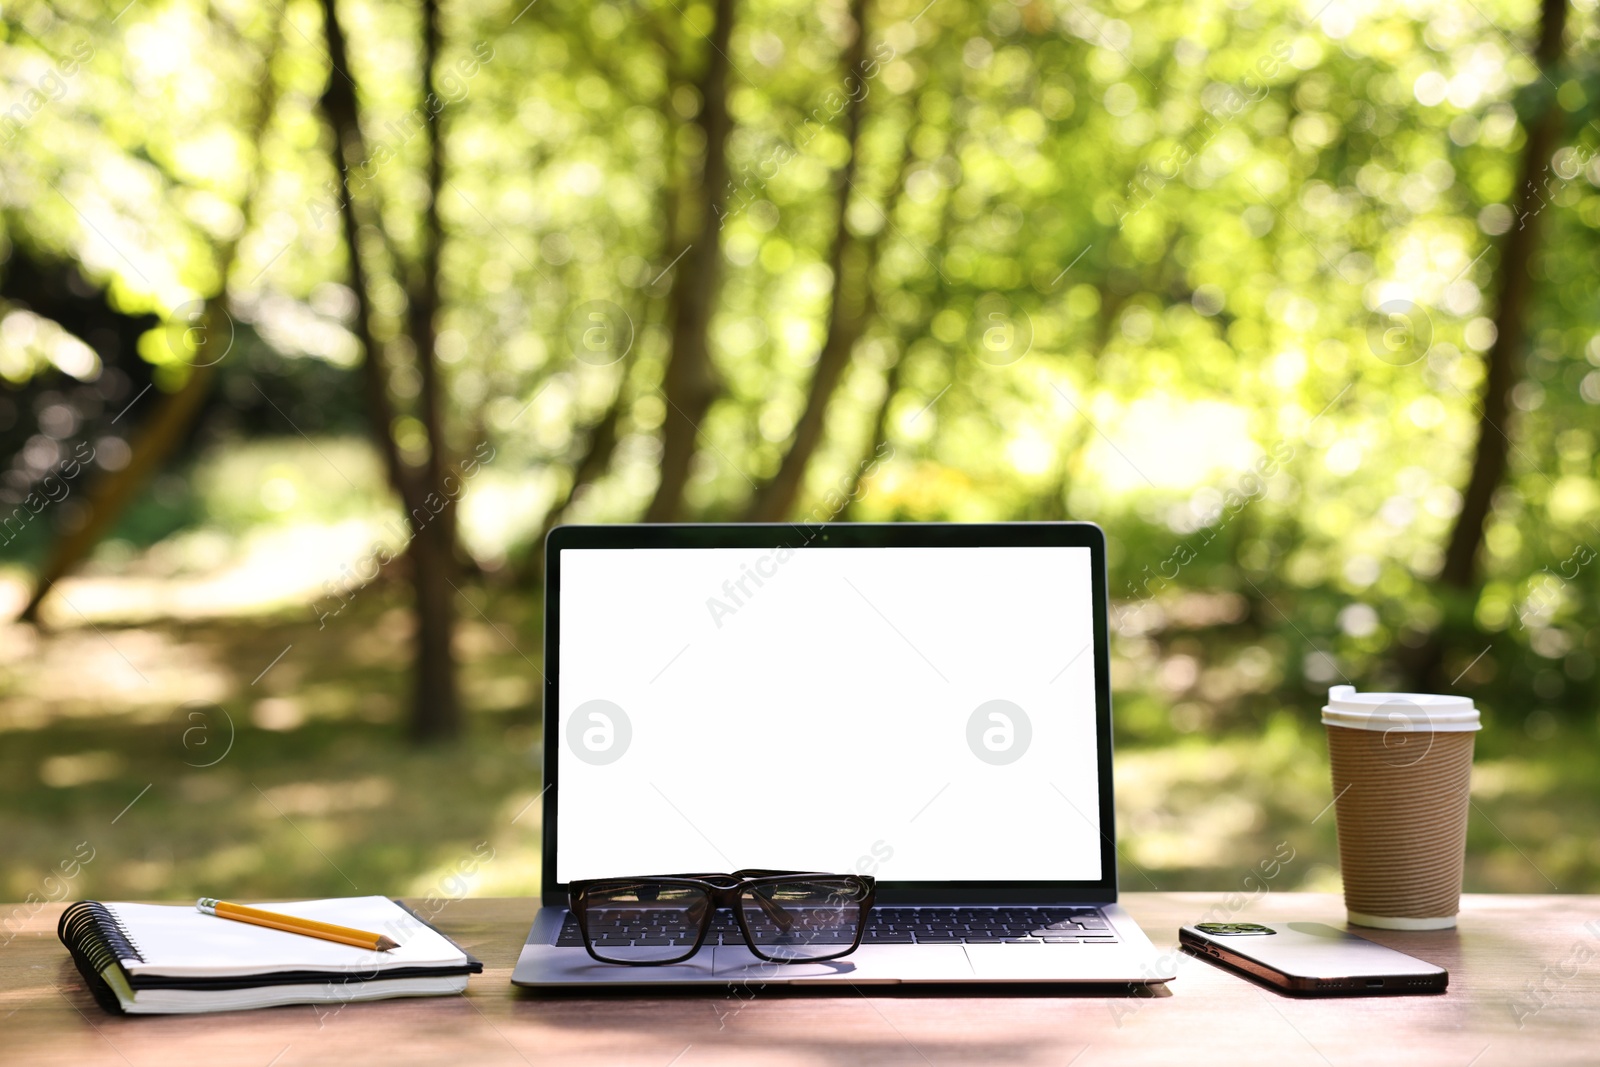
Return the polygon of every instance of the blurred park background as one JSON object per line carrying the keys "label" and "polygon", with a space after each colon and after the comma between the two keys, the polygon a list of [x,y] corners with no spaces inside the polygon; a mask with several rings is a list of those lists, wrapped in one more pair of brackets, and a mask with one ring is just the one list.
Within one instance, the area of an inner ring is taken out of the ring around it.
{"label": "blurred park background", "polygon": [[992,0],[415,0],[20,0],[0,21],[0,898],[533,893],[539,882],[541,536],[557,521],[1094,519],[1109,533],[1124,888],[1232,890],[1282,840],[1297,851],[1279,887],[1338,886],[1320,706],[1330,684],[1461,691],[1483,708],[1469,845],[1468,890],[1600,892],[1599,616],[1600,84],[1595,0]]}

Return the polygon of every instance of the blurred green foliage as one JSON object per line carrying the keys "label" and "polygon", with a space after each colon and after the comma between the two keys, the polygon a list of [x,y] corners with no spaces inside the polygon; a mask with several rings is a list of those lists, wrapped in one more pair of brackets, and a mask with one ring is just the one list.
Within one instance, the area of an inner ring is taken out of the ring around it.
{"label": "blurred green foliage", "polygon": [[[842,517],[863,520],[1094,519],[1111,533],[1119,741],[1162,771],[1172,805],[1203,737],[1253,810],[1252,835],[1316,800],[1324,780],[1289,770],[1319,750],[1313,715],[1328,684],[1402,685],[1397,653],[1443,626],[1446,674],[1487,711],[1481,746],[1506,829],[1564,889],[1594,888],[1600,860],[1540,820],[1538,805],[1563,806],[1592,827],[1600,584],[1595,405],[1600,404],[1600,95],[1593,0],[1574,2],[1563,63],[1548,79],[1527,59],[1540,9],[1526,0],[1463,6],[1053,0],[882,0],[867,6],[870,56],[848,232],[883,238],[870,285],[875,309],[838,389],[796,515],[850,481],[880,441],[892,449]],[[266,178],[228,290],[238,335],[190,448],[125,517],[90,569],[96,578],[205,571],[275,531],[378,527],[394,510],[368,444],[320,96],[329,76],[316,3],[245,3],[38,1],[5,9],[0,64],[6,87],[0,250],[75,263],[118,312],[162,317],[131,354],[88,353],[0,302],[1,422],[29,427],[0,482],[8,512],[83,425],[117,438],[109,419],[134,390],[63,423],[64,387],[136,357],[163,391],[190,374],[181,309],[223,287],[211,250],[244,225],[238,205],[253,166]],[[590,430],[620,396],[612,462],[574,498],[573,521],[634,520],[654,491],[668,353],[673,196],[697,165],[696,96],[683,77],[703,60],[708,4],[544,2],[446,6],[444,303],[439,344],[455,451],[491,441],[497,457],[462,501],[463,540],[502,606],[531,620],[536,595],[501,588],[527,571],[544,514],[569,490]],[[688,500],[695,516],[733,518],[777,467],[804,401],[830,309],[831,177],[851,149],[835,121],[850,28],[844,4],[741,0],[732,38],[732,193],[720,238],[727,276],[710,334],[723,391],[704,423]],[[1480,590],[1458,604],[1434,582],[1471,461],[1498,268],[1530,112],[1553,98],[1565,125],[1545,173],[1528,350],[1507,425],[1512,461],[1486,530]],[[391,0],[341,3],[369,140],[386,148],[366,187],[384,206],[385,240],[415,258],[423,158],[405,117],[417,104],[417,10]],[[6,749],[18,771],[7,808],[54,796],[21,766],[90,743],[62,724],[94,709],[40,694],[13,664],[4,730],[45,731]],[[278,759],[346,775],[338,745],[387,730],[389,712],[360,727],[320,724],[340,700],[306,697],[313,724],[255,749],[264,788]],[[576,358],[572,337],[595,300],[623,310],[634,342],[626,359],[600,366]],[[493,715],[475,724],[457,765],[496,768],[461,803],[480,816],[512,783]],[[1508,867],[1506,839],[1474,826],[1477,886],[1547,888],[1548,878]],[[384,275],[374,296],[401,397],[418,388],[400,339],[404,294]],[[328,560],[305,555],[269,626],[303,624]],[[230,700],[278,642],[263,635],[207,654],[231,665]],[[241,136],[267,54],[280,101],[259,146]],[[33,562],[73,511],[63,504],[0,553]],[[1136,843],[1132,854],[1173,875],[1226,866]],[[372,739],[376,773],[410,778],[423,758]],[[141,751],[105,697],[107,751]],[[410,853],[362,868],[377,883],[427,861]],[[383,690],[397,667],[381,682],[329,674],[329,690]],[[238,884],[263,891],[286,884],[260,862]],[[1299,785],[1248,784],[1257,758]],[[538,648],[532,621],[516,644]]]}

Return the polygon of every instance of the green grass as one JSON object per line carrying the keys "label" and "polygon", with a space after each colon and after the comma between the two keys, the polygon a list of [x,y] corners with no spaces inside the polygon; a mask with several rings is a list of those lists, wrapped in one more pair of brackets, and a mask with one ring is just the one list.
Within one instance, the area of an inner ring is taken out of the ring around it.
{"label": "green grass", "polygon": [[[190,898],[405,893],[444,896],[535,893],[538,887],[539,757],[537,605],[524,597],[466,591],[485,614],[464,606],[458,649],[469,722],[459,743],[418,747],[404,737],[409,621],[400,589],[380,584],[363,591],[347,611],[320,631],[309,613],[215,622],[69,628],[40,636],[16,626],[6,631],[0,712],[0,897]],[[1272,882],[1274,888],[1334,889],[1338,884],[1335,827],[1323,740],[1313,713],[1271,715],[1263,728],[1119,745],[1116,761],[1123,888],[1234,891],[1263,863],[1293,853]],[[1587,730],[1563,724],[1552,738],[1496,737],[1476,766],[1466,887],[1469,891],[1592,892],[1600,888],[1600,758]]]}
{"label": "green grass", "polygon": [[[1274,880],[1273,887],[1336,891],[1339,887],[1335,813],[1326,809],[1332,798],[1324,737],[1283,715],[1259,735],[1205,740],[1192,736],[1174,744],[1119,748],[1117,763],[1119,834],[1125,863],[1120,881],[1125,889],[1200,890],[1237,888],[1245,877],[1286,843],[1296,856]],[[1594,744],[1571,731],[1548,740],[1500,739],[1499,754],[1477,758],[1474,768],[1464,887],[1467,892],[1595,892],[1600,886],[1600,763]]]}
{"label": "green grass", "polygon": [[[462,859],[472,860],[471,890],[521,893],[536,890],[540,811],[529,803],[541,789],[537,724],[537,637],[524,629],[525,604],[492,607],[498,632],[474,614],[457,635],[468,727],[462,740],[448,745],[415,746],[404,737],[408,616],[394,604],[394,591],[369,589],[323,631],[299,617],[207,624],[70,630],[43,637],[33,655],[8,665],[0,708],[0,834],[8,845],[0,861],[0,895],[10,900],[59,892],[44,880],[62,863],[94,850],[69,889],[72,896],[163,897],[431,892],[447,879],[458,896]],[[138,673],[146,682],[122,678],[123,700],[108,699],[94,672]],[[290,649],[257,682],[253,679],[288,645]]]}

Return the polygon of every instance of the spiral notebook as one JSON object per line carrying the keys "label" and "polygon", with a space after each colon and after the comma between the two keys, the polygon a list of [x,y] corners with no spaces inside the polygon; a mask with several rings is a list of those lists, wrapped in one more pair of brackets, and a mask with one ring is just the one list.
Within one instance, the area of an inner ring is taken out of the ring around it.
{"label": "spiral notebook", "polygon": [[57,931],[93,995],[106,1010],[121,1014],[213,1012],[290,1004],[337,1003],[408,996],[446,995],[464,991],[469,974],[482,972],[482,964],[400,903],[380,896],[262,904],[270,910],[385,934],[400,943],[399,949],[380,952],[201,914],[194,906],[79,901],[65,909]]}

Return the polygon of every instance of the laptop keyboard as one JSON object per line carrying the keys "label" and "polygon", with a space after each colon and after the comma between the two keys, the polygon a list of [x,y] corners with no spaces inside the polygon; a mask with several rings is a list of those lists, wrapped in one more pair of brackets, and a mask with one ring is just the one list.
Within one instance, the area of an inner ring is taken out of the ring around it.
{"label": "laptop keyboard", "polygon": [[[861,944],[1114,943],[1118,940],[1108,921],[1095,908],[1033,907],[882,907],[871,910]],[[647,909],[615,913],[605,925],[590,927],[598,943],[608,947],[692,945],[697,931],[678,910]],[[718,910],[702,947],[746,944],[731,911]],[[583,941],[574,917],[568,913],[555,945],[559,947],[583,947]]]}

